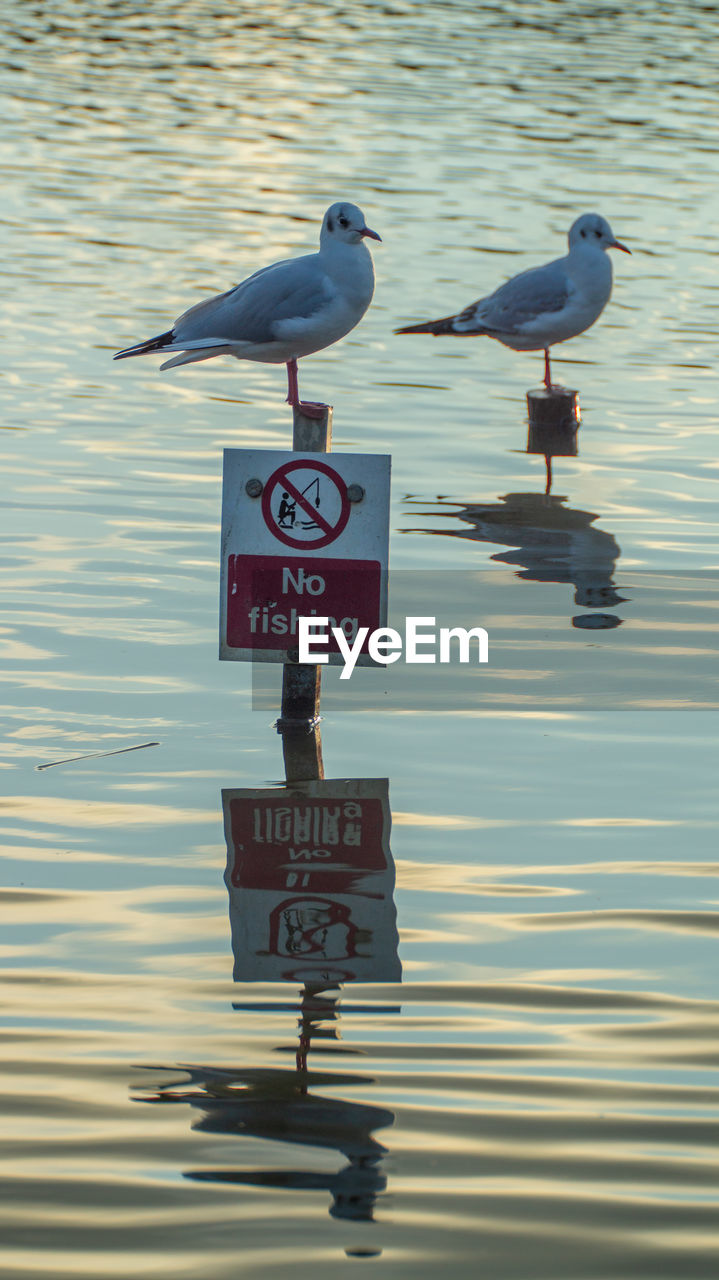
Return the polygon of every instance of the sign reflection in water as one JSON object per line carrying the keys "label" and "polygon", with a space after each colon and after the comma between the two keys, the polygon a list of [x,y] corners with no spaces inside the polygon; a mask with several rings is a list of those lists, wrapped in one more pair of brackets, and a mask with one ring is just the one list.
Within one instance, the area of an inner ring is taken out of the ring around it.
{"label": "sign reflection in water", "polygon": [[[294,1068],[193,1066],[180,1068],[186,1078],[162,1083],[147,1102],[185,1102],[202,1113],[193,1128],[202,1133],[269,1140],[341,1153],[345,1163],[338,1171],[319,1172],[316,1168],[205,1168],[184,1171],[192,1180],[301,1191],[322,1190],[332,1194],[331,1216],[354,1221],[372,1221],[375,1202],[387,1185],[380,1165],[387,1150],[372,1134],[394,1123],[392,1110],[320,1095],[318,1089],[365,1086],[371,1081],[361,1074],[310,1070],[310,1051],[348,1055],[353,1049],[338,1046],[341,987],[350,982],[378,983],[402,981],[393,893],[394,866],[389,846],[390,815],[387,779],[309,781],[273,788],[222,791],[228,857],[225,878],[229,894],[235,981],[252,982],[290,981],[303,985],[297,999],[287,1002],[233,1001],[235,1012],[297,1013],[298,1042],[284,1051],[294,1052]],[[399,1012],[398,1006],[354,1005],[348,1014],[377,1015]]]}
{"label": "sign reflection in water", "polygon": [[228,856],[225,878],[229,896],[235,981],[365,982],[398,982],[402,975],[397,953],[396,915],[393,902],[394,868],[389,847],[390,820],[387,779],[314,780],[271,789],[227,790],[222,793]]}

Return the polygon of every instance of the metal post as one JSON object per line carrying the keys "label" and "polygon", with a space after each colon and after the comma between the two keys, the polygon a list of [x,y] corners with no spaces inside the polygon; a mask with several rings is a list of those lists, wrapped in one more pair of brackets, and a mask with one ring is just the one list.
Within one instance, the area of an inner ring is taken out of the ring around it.
{"label": "metal post", "polygon": [[[321,667],[313,664],[298,664],[291,649],[283,669],[281,717],[277,722],[277,730],[282,736],[286,778],[288,782],[324,777],[319,725],[321,682]],[[325,453],[331,451],[332,407],[324,404],[322,417],[305,417],[301,405],[293,407],[293,450],[300,452],[314,452]]]}

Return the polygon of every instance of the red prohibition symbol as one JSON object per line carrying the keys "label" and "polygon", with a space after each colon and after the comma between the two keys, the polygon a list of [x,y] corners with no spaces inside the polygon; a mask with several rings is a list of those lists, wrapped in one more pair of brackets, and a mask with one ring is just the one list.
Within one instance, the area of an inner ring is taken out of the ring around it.
{"label": "red prohibition symbol", "polygon": [[[302,549],[320,549],[334,542],[343,531],[349,519],[350,507],[346,484],[340,475],[324,462],[312,459],[299,459],[280,465],[268,479],[262,494],[262,514],[268,529],[279,540],[290,547]],[[332,510],[332,516],[327,518],[320,512],[320,476],[326,477],[325,492],[329,481],[329,501],[324,502],[325,510]],[[294,483],[289,477],[299,471],[315,474],[308,484]],[[273,509],[273,500],[278,489],[282,492],[276,515]],[[304,522],[306,530],[303,536],[298,534]]]}

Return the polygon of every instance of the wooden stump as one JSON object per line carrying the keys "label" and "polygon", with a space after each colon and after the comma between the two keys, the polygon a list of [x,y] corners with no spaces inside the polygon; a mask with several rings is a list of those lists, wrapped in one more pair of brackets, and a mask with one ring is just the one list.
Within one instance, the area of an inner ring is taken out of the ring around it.
{"label": "wooden stump", "polygon": [[543,387],[527,391],[528,418],[529,422],[527,448],[528,453],[544,455],[547,469],[547,480],[546,493],[550,494],[552,479],[551,459],[555,456],[578,456],[577,434],[581,419],[576,390],[554,386],[550,389]]}
{"label": "wooden stump", "polygon": [[576,391],[568,388],[553,387],[551,391],[544,388],[530,390],[527,394],[529,425],[527,452],[555,456],[578,456],[577,434],[580,423],[580,414]]}

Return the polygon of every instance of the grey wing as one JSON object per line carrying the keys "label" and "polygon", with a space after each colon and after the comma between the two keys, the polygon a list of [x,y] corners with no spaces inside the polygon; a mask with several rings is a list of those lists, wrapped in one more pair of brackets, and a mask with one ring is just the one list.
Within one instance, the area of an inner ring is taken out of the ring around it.
{"label": "grey wing", "polygon": [[460,332],[491,331],[510,333],[520,332],[525,325],[530,324],[542,315],[559,312],[567,305],[571,294],[571,283],[563,266],[563,260],[559,260],[540,267],[530,269],[517,275],[498,288],[494,293],[472,304],[459,315],[454,327]]}
{"label": "grey wing", "polygon": [[185,342],[214,338],[230,342],[267,343],[276,339],[275,325],[279,321],[310,316],[325,305],[331,292],[331,287],[318,261],[318,255],[309,255],[279,262],[263,268],[230,290],[195,305],[178,318],[173,329],[173,345],[178,346]]}

